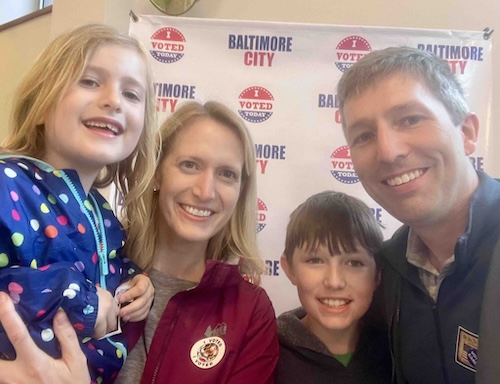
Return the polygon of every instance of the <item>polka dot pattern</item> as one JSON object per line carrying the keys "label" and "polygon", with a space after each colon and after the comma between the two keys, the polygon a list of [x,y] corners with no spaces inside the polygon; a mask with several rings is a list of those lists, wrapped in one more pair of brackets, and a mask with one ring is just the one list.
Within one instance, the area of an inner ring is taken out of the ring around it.
{"label": "polka dot pattern", "polygon": [[11,213],[12,215],[12,219],[16,221],[20,221],[21,219],[21,217],[19,213],[16,209],[13,209]]}
{"label": "polka dot pattern", "polygon": [[47,227],[46,228],[44,232],[47,237],[47,238],[52,239],[56,238],[58,235],[58,231],[56,227],[52,225],[51,225]]}
{"label": "polka dot pattern", "polygon": [[[106,288],[112,292],[123,282],[120,271],[129,271],[129,263],[118,256],[124,243],[124,234],[109,204],[96,190],[86,197],[75,171],[53,170],[43,163],[23,158],[4,158],[0,160],[0,228],[11,235],[0,237],[0,290],[8,293],[13,301],[31,318],[26,320],[39,345],[44,345],[45,352],[55,355],[59,354],[58,345],[52,327],[52,319],[59,305],[72,310],[73,327],[79,332],[90,332],[89,328],[94,326],[98,300],[94,287],[101,286],[101,278],[97,245],[90,219],[84,212],[90,211],[92,220],[102,217],[100,232],[105,234],[103,245],[109,266],[109,273],[105,278]],[[111,382],[123,363],[122,351],[115,346],[125,342],[120,334],[113,337],[114,345],[105,339],[99,340],[88,338],[82,341],[82,348],[93,368],[91,376],[93,382]],[[4,352],[8,342],[0,336],[0,353]],[[76,196],[81,196],[84,203],[80,205]],[[67,184],[66,179],[71,181],[72,187]]]}
{"label": "polka dot pattern", "polygon": [[41,333],[41,338],[44,342],[48,342],[53,340],[54,338],[54,334],[52,330],[52,329],[48,328],[50,329],[44,329]]}
{"label": "polka dot pattern", "polygon": [[0,268],[6,267],[9,263],[9,258],[7,254],[5,253],[0,253]]}

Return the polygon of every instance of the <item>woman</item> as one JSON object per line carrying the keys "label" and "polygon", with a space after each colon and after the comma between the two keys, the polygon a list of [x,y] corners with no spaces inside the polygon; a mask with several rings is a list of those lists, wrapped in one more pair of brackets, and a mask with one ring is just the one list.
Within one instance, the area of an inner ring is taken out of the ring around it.
{"label": "woman", "polygon": [[159,167],[147,193],[125,206],[124,224],[129,235],[125,251],[138,265],[148,272],[156,290],[155,300],[143,333],[139,329],[133,336],[139,339],[118,378],[119,383],[151,382],[159,383],[182,383],[189,379],[189,383],[272,383],[279,352],[277,341],[274,311],[264,290],[246,280],[258,284],[262,267],[256,247],[256,184],[254,147],[248,131],[239,118],[226,107],[218,102],[209,102],[203,105],[191,101],[178,109],[160,128],[162,147]]}

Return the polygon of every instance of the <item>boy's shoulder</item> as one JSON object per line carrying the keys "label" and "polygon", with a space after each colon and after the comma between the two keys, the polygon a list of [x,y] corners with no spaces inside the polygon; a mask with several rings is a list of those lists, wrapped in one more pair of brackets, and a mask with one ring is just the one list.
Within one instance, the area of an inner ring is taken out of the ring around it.
{"label": "boy's shoulder", "polygon": [[301,323],[301,319],[305,317],[307,313],[303,307],[300,307],[284,312],[277,317],[278,332],[283,331],[281,332],[286,333],[290,327],[291,328],[304,327]]}
{"label": "boy's shoulder", "polygon": [[302,308],[297,308],[280,315],[277,320],[278,326],[278,338],[280,346],[280,356],[277,367],[276,376],[276,384],[300,384],[309,382],[320,383],[331,383],[335,370],[339,365],[320,340],[315,336],[302,324],[302,320],[307,312]]}
{"label": "boy's shoulder", "polygon": [[307,314],[304,308],[301,307],[282,313],[277,319],[278,339],[281,345],[293,348],[307,349],[322,354],[331,355],[327,348],[320,339],[305,327],[302,320]]}

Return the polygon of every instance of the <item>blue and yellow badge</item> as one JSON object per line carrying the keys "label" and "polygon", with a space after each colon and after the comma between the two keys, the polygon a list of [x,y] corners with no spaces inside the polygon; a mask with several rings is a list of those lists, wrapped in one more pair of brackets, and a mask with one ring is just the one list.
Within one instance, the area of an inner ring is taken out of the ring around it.
{"label": "blue and yellow badge", "polygon": [[478,355],[478,351],[479,339],[478,335],[471,332],[460,326],[459,325],[457,336],[455,359],[456,362],[463,367],[473,372],[476,372],[476,367]]}

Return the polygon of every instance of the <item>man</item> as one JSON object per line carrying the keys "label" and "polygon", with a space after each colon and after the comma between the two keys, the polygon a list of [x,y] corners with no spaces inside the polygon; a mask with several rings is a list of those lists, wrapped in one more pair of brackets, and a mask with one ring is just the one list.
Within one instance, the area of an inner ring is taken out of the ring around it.
{"label": "man", "polygon": [[59,311],[54,318],[54,330],[61,347],[62,359],[54,359],[38,348],[32,339],[8,295],[0,291],[0,322],[16,350],[17,358],[13,361],[0,360],[0,384],[17,383],[49,383],[63,384],[90,383],[90,377],[87,366],[85,356],[82,352],[75,332],[65,313]]}
{"label": "man", "polygon": [[337,85],[343,128],[356,172],[369,195],[391,214],[404,224],[382,250],[385,260],[382,289],[386,313],[389,323],[398,384],[454,384],[499,382],[500,351],[493,356],[494,350],[500,350],[498,322],[493,326],[492,321],[498,316],[500,274],[489,274],[490,265],[498,271],[499,250],[493,258],[495,245],[500,236],[500,184],[482,172],[476,172],[468,158],[475,151],[479,124],[477,116],[469,111],[462,88],[446,62],[427,52],[407,47],[399,47],[375,51],[367,55],[347,71]]}

